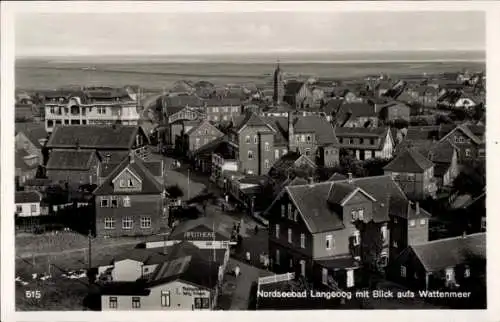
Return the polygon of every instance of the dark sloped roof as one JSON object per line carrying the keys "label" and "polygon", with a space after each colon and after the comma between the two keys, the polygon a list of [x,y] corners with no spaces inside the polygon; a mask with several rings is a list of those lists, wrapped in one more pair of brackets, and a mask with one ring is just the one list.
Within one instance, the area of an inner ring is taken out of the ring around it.
{"label": "dark sloped roof", "polygon": [[319,145],[323,145],[334,144],[338,143],[335,131],[333,125],[329,122],[323,117],[314,115],[309,116],[298,116],[294,122],[294,131],[297,133],[315,133]]}
{"label": "dark sloped roof", "polygon": [[388,128],[381,127],[377,128],[371,128],[351,127],[336,127],[335,130],[335,134],[339,137],[371,137],[378,138],[384,136],[386,133]]}
{"label": "dark sloped roof", "polygon": [[92,159],[95,154],[95,150],[53,150],[50,154],[49,160],[46,166],[47,170],[87,170],[90,168]]}
{"label": "dark sloped roof", "polygon": [[235,130],[237,131],[241,130],[244,126],[260,126],[264,127],[269,126],[266,122],[264,122],[262,118],[252,111],[251,113],[247,113],[243,119],[240,123],[236,125]]}
{"label": "dark sloped roof", "polygon": [[38,164],[30,165],[27,164],[24,158],[30,155],[25,151],[26,150],[20,149],[15,151],[15,165],[16,169],[20,169],[22,171],[27,171],[32,170],[38,167]]}
{"label": "dark sloped roof", "polygon": [[456,237],[432,241],[422,244],[410,246],[413,251],[424,267],[429,272],[433,272],[440,271],[449,267],[454,267],[460,264],[466,264],[468,261],[467,255],[471,255],[486,258],[486,233],[478,233],[463,237],[463,236]]}
{"label": "dark sloped roof", "polygon": [[348,177],[342,174],[335,172],[337,173],[335,173],[326,181],[335,181],[344,180],[348,179]]}
{"label": "dark sloped roof", "polygon": [[81,148],[108,149],[112,150],[117,149],[129,149],[132,147],[135,137],[139,130],[139,126],[117,125],[110,126],[108,125],[75,125],[71,126],[56,126],[47,144],[47,147],[52,148],[61,148],[76,147],[77,143]]}
{"label": "dark sloped roof", "polygon": [[168,256],[162,253],[158,250],[153,249],[133,248],[135,249],[130,249],[122,252],[113,256],[106,261],[105,261],[100,264],[104,266],[107,265],[111,265],[115,262],[121,261],[129,259],[142,263],[145,265],[149,265],[158,264],[165,262],[168,258]]}
{"label": "dark sloped roof", "polygon": [[318,183],[313,185],[293,186],[288,186],[285,188],[298,209],[311,233],[316,233],[326,231],[336,230],[344,228],[344,225],[342,221],[342,214],[337,214],[329,205],[327,201],[332,184],[330,181],[325,183]]}
{"label": "dark sloped roof", "polygon": [[203,100],[198,97],[194,95],[180,95],[178,96],[165,96],[163,102],[166,107],[168,115],[170,115],[188,106],[191,107],[202,107],[204,104]]}
{"label": "dark sloped roof", "polygon": [[240,106],[244,103],[243,102],[241,98],[233,97],[225,97],[221,98],[213,98],[204,100],[204,104],[205,102],[207,107],[212,107],[233,106]]}
{"label": "dark sloped roof", "polygon": [[262,117],[263,122],[264,121],[270,126],[274,129],[275,132],[274,139],[275,146],[285,144],[288,142],[288,118],[286,117],[273,117],[269,116],[271,117]]}
{"label": "dark sloped roof", "polygon": [[293,152],[289,152],[285,155],[284,155],[277,161],[273,164],[272,169],[274,169],[278,171],[288,170],[289,168],[293,167],[294,163],[299,159],[300,155],[299,153]]}
{"label": "dark sloped roof", "polygon": [[293,96],[299,93],[300,90],[304,84],[304,82],[300,82],[295,80],[289,80],[285,85],[285,95],[288,96]]}
{"label": "dark sloped roof", "polygon": [[21,203],[29,203],[40,202],[42,198],[41,194],[35,191],[21,191],[15,193],[15,202],[16,204]]}
{"label": "dark sloped roof", "polygon": [[328,201],[334,204],[341,204],[342,201],[351,194],[357,189],[357,187],[347,182],[340,182],[342,183],[337,183],[333,184],[328,197]]}
{"label": "dark sloped roof", "polygon": [[406,149],[392,160],[389,164],[384,167],[384,170],[399,172],[414,172],[412,173],[422,172],[429,168],[433,166],[433,163],[417,151],[414,149]]}
{"label": "dark sloped roof", "polygon": [[179,279],[184,281],[201,287],[205,287],[211,289],[217,285],[218,277],[218,265],[212,265],[208,262],[193,256],[186,256],[171,261],[165,262],[157,267],[148,281],[148,286],[160,285]]}
{"label": "dark sloped roof", "polygon": [[154,175],[153,175],[139,158],[134,158],[134,162],[130,162],[130,158],[126,158],[112,171],[106,179],[94,192],[95,195],[104,195],[119,194],[114,191],[113,182],[116,176],[120,174],[123,170],[127,168],[142,180],[142,190],[139,192],[134,192],[122,193],[127,195],[134,194],[157,194],[162,193],[163,189],[160,183],[156,180]]}
{"label": "dark sloped roof", "polygon": [[353,117],[373,117],[377,116],[377,113],[375,113],[375,108],[369,104],[365,103],[344,103],[340,108],[338,115],[341,116],[346,114],[350,114],[352,118]]}

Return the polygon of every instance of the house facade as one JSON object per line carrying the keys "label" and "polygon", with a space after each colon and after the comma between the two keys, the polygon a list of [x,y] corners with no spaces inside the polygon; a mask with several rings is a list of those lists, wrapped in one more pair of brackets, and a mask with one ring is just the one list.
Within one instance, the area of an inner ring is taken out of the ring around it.
{"label": "house facade", "polygon": [[389,128],[354,128],[338,127],[334,130],[338,140],[338,147],[352,153],[359,160],[366,160],[374,158],[379,158],[390,159],[393,155],[395,143]]}
{"label": "house facade", "polygon": [[163,185],[145,165],[141,160],[132,156],[123,160],[108,176],[104,181],[94,192],[95,198],[96,236],[110,236],[114,237],[123,236],[150,235],[159,233],[161,229],[167,227],[168,219],[168,213],[167,200]]}
{"label": "house facade", "polygon": [[37,217],[41,215],[41,210],[40,203],[42,199],[42,195],[36,191],[30,191],[28,192],[20,191],[15,193],[15,203],[16,209],[15,213],[17,217],[27,218],[28,217]]}
{"label": "house facade", "polygon": [[183,147],[188,156],[192,155],[193,152],[223,136],[224,134],[213,125],[207,120],[203,120],[199,125],[192,127],[184,133],[183,138]]}
{"label": "house facade", "polygon": [[434,176],[434,164],[429,160],[417,151],[412,149],[406,149],[398,155],[388,164],[384,168],[384,173],[387,175],[391,175],[399,184],[408,197],[413,200],[421,200],[430,197],[435,197],[437,190],[437,182]]}
{"label": "house facade", "polygon": [[87,184],[97,184],[99,171],[101,165],[101,161],[94,150],[82,150],[54,149],[50,154],[49,160],[46,166],[46,176],[53,182],[63,182],[82,185]]}
{"label": "house facade", "polygon": [[217,122],[229,121],[238,116],[243,114],[244,109],[242,100],[237,98],[217,98],[213,99],[209,99],[204,101],[206,118],[208,121]]}
{"label": "house facade", "polygon": [[458,157],[459,164],[467,161],[481,159],[485,159],[485,149],[484,126],[477,126],[459,125],[440,140],[441,142],[447,140],[455,146],[457,147]]}
{"label": "house facade", "polygon": [[137,125],[140,117],[138,110],[138,102],[130,97],[125,89],[97,88],[87,88],[83,90],[71,92],[59,91],[47,92],[43,94],[45,103],[45,124],[47,132],[51,133],[56,125],[61,125],[114,124]]}

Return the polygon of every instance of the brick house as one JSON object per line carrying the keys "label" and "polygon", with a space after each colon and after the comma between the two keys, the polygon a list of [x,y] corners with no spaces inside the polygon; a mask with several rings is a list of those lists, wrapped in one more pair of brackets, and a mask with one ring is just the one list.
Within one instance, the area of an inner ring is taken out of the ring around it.
{"label": "brick house", "polygon": [[447,140],[457,147],[458,151],[458,161],[461,163],[472,160],[485,159],[485,126],[459,125],[458,126],[442,138],[440,141],[444,141]]}
{"label": "brick house", "polygon": [[48,150],[48,156],[49,160],[53,150],[69,149],[76,150],[92,150],[100,154],[104,153],[111,158],[119,157],[123,157],[133,152],[139,157],[145,159],[149,157],[150,152],[148,148],[149,139],[140,126],[126,125],[120,125],[116,124],[111,126],[105,125],[87,125],[57,126],[55,127],[46,146]]}
{"label": "brick house", "polygon": [[98,180],[99,167],[101,166],[101,161],[94,150],[84,150],[78,149],[74,150],[70,149],[53,149],[50,155],[49,161],[46,166],[46,177],[55,183],[67,183],[71,185],[97,184]]}
{"label": "brick house", "polygon": [[388,164],[383,168],[386,175],[391,175],[398,183],[410,199],[422,200],[428,197],[435,197],[437,190],[437,183],[434,174],[434,164],[415,149],[406,149],[399,154]]}
{"label": "brick house", "polygon": [[96,224],[96,236],[111,236],[115,237],[122,236],[151,235],[159,233],[161,229],[167,226],[168,212],[163,184],[148,168],[143,161],[131,154],[129,158],[126,158],[106,176],[102,183],[94,192],[95,198]]}
{"label": "brick house", "polygon": [[390,277],[396,281],[417,290],[455,289],[463,285],[467,285],[469,279],[484,275],[486,267],[476,267],[476,265],[472,264],[469,255],[485,259],[486,257],[486,233],[478,233],[474,234],[430,241],[411,245],[405,249],[394,261],[390,267]]}
{"label": "brick house", "polygon": [[182,142],[183,151],[188,157],[192,156],[193,152],[223,136],[224,134],[207,120],[202,120],[198,125],[191,127],[187,131],[183,133],[182,138],[183,144]]}
{"label": "brick house", "polygon": [[338,148],[346,150],[355,155],[357,160],[367,160],[373,158],[379,158],[390,159],[393,155],[395,143],[390,130],[388,127],[384,128],[358,128],[338,127],[334,129],[338,140]]}
{"label": "brick house", "polygon": [[382,241],[379,259],[382,266],[386,264],[389,254],[389,230],[387,225],[390,219],[390,215],[397,214],[406,209],[407,198],[390,176],[379,176],[326,182],[312,184],[288,186],[283,189],[266,211],[269,221],[269,254],[273,261],[275,272],[292,272],[312,278],[313,283],[325,287],[351,288],[355,286],[357,278],[355,271],[360,268],[362,260],[361,244],[365,234],[359,228],[362,223],[373,222],[376,228],[376,234],[381,234]]}
{"label": "brick house", "polygon": [[212,98],[204,101],[204,108],[207,120],[215,122],[230,121],[232,118],[243,114],[243,101],[238,98]]}

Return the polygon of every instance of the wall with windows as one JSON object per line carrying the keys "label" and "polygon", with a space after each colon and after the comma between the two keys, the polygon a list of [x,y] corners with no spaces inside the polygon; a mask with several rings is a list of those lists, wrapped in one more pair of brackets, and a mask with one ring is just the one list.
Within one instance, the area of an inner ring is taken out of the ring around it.
{"label": "wall with windows", "polygon": [[476,159],[479,157],[479,148],[470,138],[465,135],[459,130],[455,130],[447,139],[458,148],[458,162],[463,163],[464,161]]}
{"label": "wall with windows", "polygon": [[97,196],[95,204],[96,210],[96,234],[99,236],[125,236],[150,235],[158,233],[163,224],[166,224],[166,219],[167,213],[163,213],[164,207],[164,201],[162,195],[129,195],[122,194],[110,196]]}
{"label": "wall with windows", "polygon": [[413,245],[428,242],[429,238],[429,231],[428,218],[424,217],[415,217],[408,220],[408,245]]}
{"label": "wall with windows", "polygon": [[[260,151],[260,146],[259,133],[264,132],[272,133],[268,127],[263,127],[245,126],[241,131],[238,136],[238,144],[239,166],[240,171],[246,173],[259,174],[259,170],[261,161],[259,153]],[[271,144],[270,159],[273,157],[274,149]],[[266,147],[262,147],[263,150]]]}
{"label": "wall with windows", "polygon": [[119,310],[117,311],[126,310],[132,311],[135,310],[182,310],[188,311],[195,310],[211,310],[214,304],[213,297],[214,293],[207,289],[195,286],[191,284],[180,281],[174,281],[170,283],[161,285],[150,288],[150,294],[146,296],[121,296],[105,295],[101,297],[102,311]]}
{"label": "wall with windows", "polygon": [[38,202],[34,202],[32,203],[17,203],[16,206],[16,215],[20,217],[28,217],[37,216],[41,215],[40,208],[40,203]]}

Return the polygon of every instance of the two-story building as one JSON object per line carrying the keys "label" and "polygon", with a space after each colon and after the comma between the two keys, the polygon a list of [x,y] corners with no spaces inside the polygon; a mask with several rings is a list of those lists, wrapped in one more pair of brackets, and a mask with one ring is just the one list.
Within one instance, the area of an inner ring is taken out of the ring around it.
{"label": "two-story building", "polygon": [[[131,153],[129,157],[124,159],[114,170],[110,172],[94,192],[95,198],[96,236],[111,236],[116,237],[120,236],[151,235],[159,233],[161,229],[167,227],[168,219],[168,208],[166,202],[166,194],[164,190],[164,185],[148,168],[142,161]],[[164,170],[161,168],[163,178]]]}
{"label": "two-story building", "polygon": [[114,124],[137,125],[140,117],[138,110],[138,102],[130,97],[129,93],[124,89],[102,88],[86,88],[79,91],[53,91],[43,93],[45,109],[45,121],[46,131],[51,133],[56,125],[63,125]]}
{"label": "two-story building", "polygon": [[181,149],[181,152],[185,153],[188,157],[192,157],[193,152],[225,135],[207,120],[202,120],[197,125],[188,127],[182,134],[181,139],[182,141],[180,145]]}
{"label": "two-story building", "polygon": [[458,151],[458,160],[460,164],[467,161],[480,159],[484,160],[486,158],[485,151],[485,126],[459,125],[458,126],[442,138],[440,141],[444,141],[447,140],[457,147]]}
{"label": "two-story building", "polygon": [[404,120],[410,122],[410,107],[402,102],[393,101],[388,103],[381,106],[377,106],[375,109],[378,114],[378,118],[386,124],[389,124],[394,121],[399,120]]}
{"label": "two-story building", "polygon": [[243,114],[244,110],[243,104],[244,102],[239,98],[214,98],[210,99],[204,100],[204,108],[207,120],[215,122],[229,121],[233,118]]}
{"label": "two-story building", "polygon": [[395,143],[390,130],[388,127],[372,128],[360,128],[338,127],[335,129],[335,133],[338,140],[338,148],[343,149],[353,154],[359,160],[366,160],[374,158],[379,158],[390,159],[393,155]]}
{"label": "two-story building", "polygon": [[406,211],[407,198],[390,176],[378,176],[334,181],[285,187],[265,212],[269,219],[269,253],[273,261],[275,272],[294,272],[308,277],[312,276],[313,281],[319,285],[344,288],[354,287],[357,279],[355,271],[361,267],[365,246],[361,247],[364,234],[368,232],[364,230],[365,223],[373,223],[382,240],[378,255],[382,267],[387,263],[389,254],[389,232],[388,225],[391,215]]}
{"label": "two-story building", "polygon": [[435,197],[437,190],[437,183],[434,177],[434,164],[415,149],[406,149],[399,154],[388,164],[384,168],[384,173],[393,177],[410,199],[417,200],[422,200],[428,197]]}
{"label": "two-story building", "polygon": [[367,103],[343,103],[340,107],[335,116],[336,122],[338,126],[345,127],[370,127],[377,128],[379,119],[378,115],[374,107]]}

